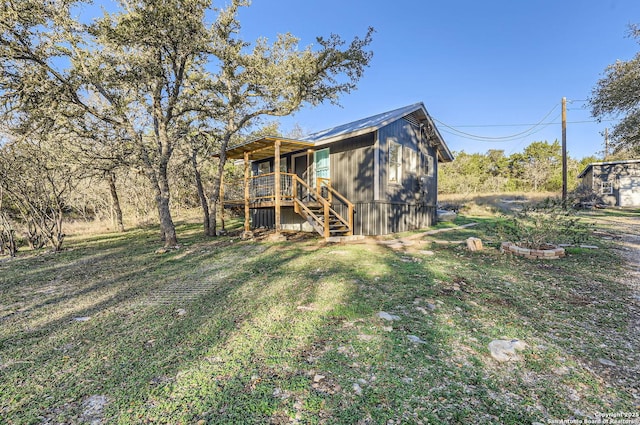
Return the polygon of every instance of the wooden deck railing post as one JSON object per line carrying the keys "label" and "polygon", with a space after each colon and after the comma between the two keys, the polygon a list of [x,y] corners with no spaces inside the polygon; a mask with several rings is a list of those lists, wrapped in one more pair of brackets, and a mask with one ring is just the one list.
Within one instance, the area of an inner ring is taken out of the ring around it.
{"label": "wooden deck railing post", "polygon": [[330,235],[330,224],[329,203],[325,201],[324,203],[323,201],[324,209],[324,237],[329,239]]}
{"label": "wooden deck railing post", "polygon": [[244,191],[244,209],[245,215],[244,230],[248,233],[250,230],[250,219],[249,196],[250,192],[249,187],[250,180],[249,171],[250,170],[249,163],[249,152],[244,152],[244,180],[245,184]]}
{"label": "wooden deck railing post", "polygon": [[275,230],[278,234],[281,230],[281,174],[280,165],[281,161],[280,156],[280,140],[276,140],[274,143],[275,151],[274,163],[275,173],[274,182],[275,220]]}
{"label": "wooden deck railing post", "polygon": [[352,236],[353,234],[353,216],[354,208],[353,204],[349,202],[348,207],[348,215],[349,229],[348,236]]}
{"label": "wooden deck railing post", "polygon": [[[222,173],[220,177],[220,187],[219,200],[220,198],[219,204],[219,208],[221,224],[221,231],[225,231],[224,207],[224,198],[225,194],[224,185],[224,173]],[[205,218],[205,220],[207,219],[209,218]]]}

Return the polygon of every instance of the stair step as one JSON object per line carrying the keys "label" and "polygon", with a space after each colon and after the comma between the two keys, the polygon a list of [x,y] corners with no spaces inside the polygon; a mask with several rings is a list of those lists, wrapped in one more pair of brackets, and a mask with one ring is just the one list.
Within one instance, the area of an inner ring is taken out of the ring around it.
{"label": "stair step", "polygon": [[[323,205],[310,205],[309,203],[305,203],[307,210],[301,209],[300,214],[308,220],[312,226],[320,235],[324,235],[325,227],[325,211]],[[347,225],[333,213],[329,211],[328,221],[329,233],[331,237],[346,237],[351,231]]]}

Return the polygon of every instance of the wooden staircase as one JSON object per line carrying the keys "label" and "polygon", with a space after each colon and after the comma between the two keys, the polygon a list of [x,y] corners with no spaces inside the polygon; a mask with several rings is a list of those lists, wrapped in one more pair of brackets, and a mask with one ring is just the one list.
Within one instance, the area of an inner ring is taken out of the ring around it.
{"label": "wooden staircase", "polygon": [[[293,199],[295,212],[301,216],[322,236],[326,238],[336,237],[353,236],[353,204],[342,195],[332,188],[328,179],[318,178],[316,188],[312,189],[305,181],[295,176],[294,182],[294,195]],[[332,202],[334,198],[346,205],[348,213],[346,218],[337,213],[332,207]]]}
{"label": "wooden staircase", "polygon": [[325,227],[328,227],[329,237],[338,236],[349,236],[353,233],[348,224],[345,224],[343,220],[331,209],[329,209],[328,226],[325,226],[325,220],[327,220],[324,215],[324,207],[322,206],[307,205],[307,209],[301,209],[298,214],[305,218],[318,233],[326,237],[325,231]]}

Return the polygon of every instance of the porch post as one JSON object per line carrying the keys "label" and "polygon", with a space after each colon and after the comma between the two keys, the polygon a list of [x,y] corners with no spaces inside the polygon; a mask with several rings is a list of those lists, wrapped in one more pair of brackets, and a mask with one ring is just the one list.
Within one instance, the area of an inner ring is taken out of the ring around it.
{"label": "porch post", "polygon": [[224,172],[220,177],[220,191],[219,196],[220,202],[219,200],[220,208],[221,230],[224,231],[225,229],[224,208],[224,198],[225,194],[224,187]]}
{"label": "porch post", "polygon": [[245,232],[250,232],[250,215],[249,200],[250,196],[249,183],[250,177],[249,156],[249,152],[245,152],[244,155],[244,205],[245,219],[244,228]]}
{"label": "porch post", "polygon": [[312,149],[308,149],[307,152],[307,183],[310,188],[314,187],[313,186],[314,181],[313,176],[315,173],[314,152]]}
{"label": "porch post", "polygon": [[275,171],[274,181],[275,211],[275,230],[278,234],[281,230],[281,176],[280,165],[281,161],[280,156],[280,140],[276,140],[274,143],[275,151],[274,165]]}

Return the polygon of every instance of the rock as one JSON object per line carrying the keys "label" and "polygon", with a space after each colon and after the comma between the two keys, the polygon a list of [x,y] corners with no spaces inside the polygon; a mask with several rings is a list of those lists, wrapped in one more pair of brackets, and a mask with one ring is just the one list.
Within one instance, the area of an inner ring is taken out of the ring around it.
{"label": "rock", "polygon": [[382,329],[383,330],[387,332],[389,332],[393,331],[393,327],[391,326],[383,326]]}
{"label": "rock", "polygon": [[86,316],[82,316],[84,317],[77,317],[73,318],[74,321],[79,322],[86,322],[90,320],[90,317]]}
{"label": "rock", "polygon": [[617,364],[612,361],[607,359],[601,358],[599,358],[598,361],[600,363],[603,365],[608,366],[615,367],[616,365]]}
{"label": "rock", "polygon": [[271,242],[283,242],[287,240],[285,236],[281,233],[277,232],[279,233],[273,233],[268,235],[265,239],[266,241]]}
{"label": "rock", "polygon": [[563,376],[569,374],[570,372],[569,368],[565,366],[560,366],[560,367],[552,369],[553,373],[559,376]]}
{"label": "rock", "polygon": [[181,308],[176,310],[176,314],[179,316],[183,316],[187,314],[187,311],[186,310]]}
{"label": "rock", "polygon": [[435,252],[428,250],[421,250],[417,253],[428,256],[432,256],[435,255]]}
{"label": "rock", "polygon": [[409,335],[407,336],[409,340],[415,343],[424,344],[426,344],[427,343],[417,336],[413,335]]}
{"label": "rock", "polygon": [[414,382],[413,378],[407,377],[403,377],[402,380],[405,383],[410,384]]}
{"label": "rock", "polygon": [[424,308],[419,306],[415,308],[417,309],[415,310],[417,310],[423,314],[427,315],[428,314],[430,313]]}
{"label": "rock", "polygon": [[155,254],[164,254],[170,251],[168,248],[160,248],[156,250],[155,249]]}
{"label": "rock", "polygon": [[311,305],[299,305],[301,306],[297,306],[296,309],[302,311],[314,311],[316,310],[315,306]]}
{"label": "rock", "polygon": [[491,355],[495,359],[500,362],[512,361],[521,360],[517,353],[517,351],[521,351],[528,345],[524,342],[516,339],[511,340],[497,340],[491,341],[488,345]]}
{"label": "rock", "polygon": [[447,210],[437,210],[437,221],[440,222],[453,222],[457,218],[457,214],[455,212]]}
{"label": "rock", "polygon": [[373,340],[374,338],[374,336],[372,335],[364,334],[361,334],[357,335],[357,338],[362,341],[368,342]]}
{"label": "rock", "polygon": [[318,374],[315,374],[313,380],[314,383],[318,383],[320,382],[326,378],[326,376]]}
{"label": "rock", "polygon": [[358,383],[354,383],[352,387],[356,395],[361,396],[363,392],[363,391],[361,387]]}
{"label": "rock", "polygon": [[377,314],[377,316],[380,318],[384,320],[391,321],[400,320],[400,317],[396,315],[393,315],[383,311],[382,311]]}
{"label": "rock", "polygon": [[599,249],[599,247],[598,246],[590,245],[579,245],[580,248],[589,249]]}
{"label": "rock", "polygon": [[466,240],[466,244],[469,251],[480,251],[483,249],[483,245],[481,239],[473,237],[471,237]]}
{"label": "rock", "polygon": [[84,402],[82,406],[83,410],[81,417],[81,422],[93,425],[100,425],[103,420],[103,412],[104,408],[108,403],[109,401],[107,397],[102,395],[95,395],[88,397]]}

